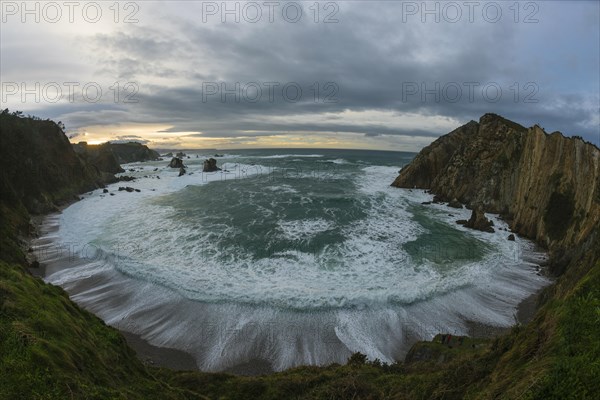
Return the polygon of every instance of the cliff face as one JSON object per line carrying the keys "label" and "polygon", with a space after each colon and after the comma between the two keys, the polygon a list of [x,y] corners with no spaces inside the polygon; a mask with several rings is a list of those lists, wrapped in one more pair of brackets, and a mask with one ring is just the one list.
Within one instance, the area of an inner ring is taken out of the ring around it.
{"label": "cliff face", "polygon": [[528,129],[494,114],[485,114],[478,123],[473,121],[440,138],[421,151],[411,163],[403,169],[392,185],[397,187],[430,189],[444,200],[456,199],[472,207],[480,205],[488,212],[500,213],[511,222],[512,229],[518,233],[536,240],[552,250],[563,251],[581,243],[600,222],[600,149],[577,138],[567,138],[558,132],[548,135],[538,125]]}

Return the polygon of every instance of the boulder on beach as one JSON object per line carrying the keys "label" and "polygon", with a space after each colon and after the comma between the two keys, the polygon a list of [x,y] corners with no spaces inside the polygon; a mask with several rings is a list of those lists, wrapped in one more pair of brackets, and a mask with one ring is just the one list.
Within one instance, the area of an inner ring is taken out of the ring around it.
{"label": "boulder on beach", "polygon": [[210,158],[206,160],[205,160],[203,164],[203,172],[213,172],[221,170],[221,169],[217,167],[217,162],[214,158]]}

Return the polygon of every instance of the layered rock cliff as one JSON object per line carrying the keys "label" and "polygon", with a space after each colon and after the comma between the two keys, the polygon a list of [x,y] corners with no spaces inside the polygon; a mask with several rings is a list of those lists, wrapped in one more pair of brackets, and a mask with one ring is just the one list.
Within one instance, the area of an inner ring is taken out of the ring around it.
{"label": "layered rock cliff", "polygon": [[527,128],[494,114],[485,114],[478,122],[472,121],[435,141],[420,152],[410,164],[403,169],[392,185],[401,188],[416,188],[429,189],[443,200],[449,201],[455,198],[472,207],[482,206],[486,212],[499,213],[509,220],[514,231],[537,241],[552,251],[562,252],[572,248],[587,239],[600,222],[600,149],[578,138],[568,138],[557,132],[548,135],[539,125]]}

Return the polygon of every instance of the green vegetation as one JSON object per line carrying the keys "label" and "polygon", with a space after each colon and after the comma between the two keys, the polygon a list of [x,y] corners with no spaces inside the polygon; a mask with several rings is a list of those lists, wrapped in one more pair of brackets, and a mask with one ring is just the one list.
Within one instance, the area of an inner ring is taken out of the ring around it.
{"label": "green vegetation", "polygon": [[75,305],[61,288],[49,285],[27,274],[20,266],[0,262],[0,292],[1,296],[0,325],[0,397],[4,399],[58,399],[81,398],[100,399],[113,398],[142,399],[149,398],[160,392],[162,398],[197,398],[198,396],[188,396],[184,390],[171,388],[153,377],[137,359],[118,331],[105,325],[101,320]]}

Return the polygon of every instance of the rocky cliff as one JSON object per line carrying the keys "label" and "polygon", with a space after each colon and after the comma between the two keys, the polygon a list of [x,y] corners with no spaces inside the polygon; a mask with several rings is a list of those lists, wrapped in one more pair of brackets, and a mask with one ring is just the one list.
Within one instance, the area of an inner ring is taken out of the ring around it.
{"label": "rocky cliff", "polygon": [[130,142],[128,143],[108,143],[119,164],[159,160],[161,155],[157,152],[140,143],[134,142]]}
{"label": "rocky cliff", "polygon": [[104,182],[100,173],[76,154],[61,128],[55,122],[21,117],[4,112],[0,117],[0,194],[2,203],[8,203],[11,207],[22,204],[31,213],[38,214],[52,210],[57,204],[70,200],[77,194],[103,186]]}
{"label": "rocky cliff", "polygon": [[135,142],[123,143],[111,143],[109,142],[97,145],[90,145],[84,141],[73,145],[74,150],[82,157],[101,171],[113,173],[125,172],[119,165],[124,163],[151,161],[160,159],[160,155],[155,151],[140,143]]}
{"label": "rocky cliff", "polygon": [[83,159],[88,163],[96,168],[99,173],[104,172],[114,174],[124,172],[111,147],[108,143],[106,143],[99,145],[89,145],[85,142],[80,142],[73,145],[74,151]]}
{"label": "rocky cliff", "polygon": [[568,138],[557,132],[548,135],[539,125],[527,128],[494,114],[485,114],[478,122],[472,121],[448,134],[441,137],[421,151],[411,163],[403,169],[392,185],[401,188],[415,188],[429,189],[442,200],[449,201],[455,198],[471,207],[482,206],[486,212],[499,213],[509,220],[514,231],[537,241],[552,251],[563,252],[578,245],[587,239],[600,222],[600,149],[578,138]]}

